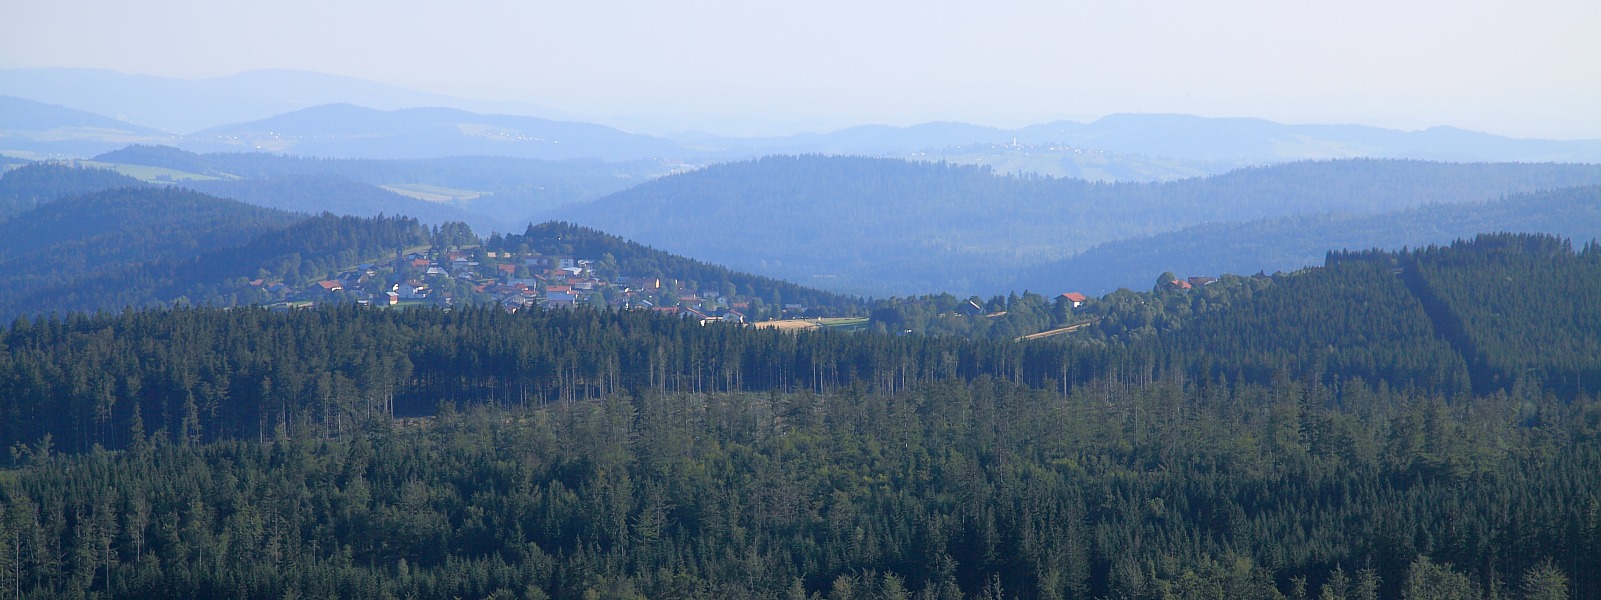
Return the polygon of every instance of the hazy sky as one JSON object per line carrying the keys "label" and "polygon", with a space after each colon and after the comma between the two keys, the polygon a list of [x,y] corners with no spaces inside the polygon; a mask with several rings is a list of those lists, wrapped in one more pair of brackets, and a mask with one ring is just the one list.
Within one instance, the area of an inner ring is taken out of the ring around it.
{"label": "hazy sky", "polygon": [[1364,0],[1328,1],[1150,0],[948,2],[943,0],[677,1],[401,0],[0,0],[0,67],[91,67],[197,79],[263,68],[307,69],[470,98],[525,101],[581,117],[650,117],[674,126],[737,130],[741,122],[764,121],[790,128],[819,129],[866,123],[908,124],[936,119],[1013,126],[1060,118],[1087,120],[1113,112],[1179,112],[1211,116],[1255,116],[1286,122],[1354,122],[1409,128],[1446,124],[1517,136],[1601,138],[1601,0]]}

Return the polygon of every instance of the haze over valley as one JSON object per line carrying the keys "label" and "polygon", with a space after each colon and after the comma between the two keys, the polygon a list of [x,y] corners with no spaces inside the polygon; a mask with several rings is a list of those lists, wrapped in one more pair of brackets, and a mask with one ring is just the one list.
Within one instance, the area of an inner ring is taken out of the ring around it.
{"label": "haze over valley", "polygon": [[1217,3],[693,3],[216,3],[68,1],[0,5],[0,447],[0,595],[19,598],[309,598],[961,600],[1250,598],[1552,600],[1601,596],[1601,113],[1601,79],[1588,76],[1601,52],[1601,4],[1562,1],[1297,4]]}

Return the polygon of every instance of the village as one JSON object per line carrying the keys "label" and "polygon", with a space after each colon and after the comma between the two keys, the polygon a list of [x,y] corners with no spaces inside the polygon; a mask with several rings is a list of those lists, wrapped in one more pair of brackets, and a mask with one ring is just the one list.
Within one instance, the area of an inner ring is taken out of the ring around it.
{"label": "village", "polygon": [[609,256],[594,258],[488,251],[480,247],[441,251],[427,250],[399,251],[393,261],[360,264],[298,288],[263,277],[247,283],[266,296],[272,308],[306,308],[329,302],[353,302],[366,305],[403,307],[421,305],[452,306],[465,303],[493,303],[512,313],[534,307],[561,308],[584,306],[622,310],[648,310],[705,323],[721,322],[747,324],[757,317],[779,318],[804,316],[808,308],[797,303],[771,307],[758,298],[737,295],[732,289],[698,288],[695,282],[621,272]]}

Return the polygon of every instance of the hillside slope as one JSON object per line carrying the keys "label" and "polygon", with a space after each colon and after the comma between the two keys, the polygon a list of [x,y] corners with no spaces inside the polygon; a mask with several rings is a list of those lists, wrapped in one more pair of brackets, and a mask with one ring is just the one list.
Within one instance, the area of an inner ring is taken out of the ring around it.
{"label": "hillside slope", "polygon": [[123,187],[138,187],[144,185],[136,179],[105,169],[82,168],[56,163],[34,163],[25,165],[0,174],[0,221],[4,220],[65,196],[79,195]]}
{"label": "hillside slope", "polygon": [[292,175],[261,179],[222,180],[186,183],[186,186],[205,193],[254,205],[300,213],[319,213],[325,211],[341,215],[368,217],[379,215],[404,215],[416,218],[426,224],[437,225],[449,222],[465,222],[477,231],[505,231],[509,227],[495,218],[469,212],[449,203],[436,203],[405,196],[376,186],[331,175]]}

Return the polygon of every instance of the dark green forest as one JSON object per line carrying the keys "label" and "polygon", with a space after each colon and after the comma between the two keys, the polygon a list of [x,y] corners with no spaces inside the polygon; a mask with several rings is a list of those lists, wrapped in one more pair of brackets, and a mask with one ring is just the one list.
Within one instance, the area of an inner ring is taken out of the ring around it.
{"label": "dark green forest", "polygon": [[64,196],[82,195],[114,188],[142,186],[138,180],[105,169],[83,168],[61,164],[43,163],[32,163],[4,172],[0,179],[0,221],[6,220]]}
{"label": "dark green forest", "polygon": [[1018,343],[999,330],[963,335],[817,332],[794,334],[604,310],[507,312],[489,307],[382,310],[337,304],[306,311],[198,308],[19,320],[0,336],[0,433],[13,465],[0,475],[0,589],[20,597],[671,598],[1591,598],[1601,594],[1601,410],[1590,391],[1601,385],[1601,248],[1542,236],[1498,235],[1408,252],[1332,252],[1322,269],[1109,296],[1061,313],[1019,310],[1039,296],[991,300],[1037,319],[1094,320],[1074,334]]}

